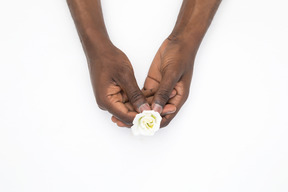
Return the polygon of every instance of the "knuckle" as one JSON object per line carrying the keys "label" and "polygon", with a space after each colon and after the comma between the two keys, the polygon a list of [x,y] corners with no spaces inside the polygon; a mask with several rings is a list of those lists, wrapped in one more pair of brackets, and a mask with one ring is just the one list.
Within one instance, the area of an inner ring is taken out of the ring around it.
{"label": "knuckle", "polygon": [[125,76],[133,74],[133,70],[129,64],[125,63],[123,63],[117,70],[121,77],[127,77]]}
{"label": "knuckle", "polygon": [[134,78],[134,73],[132,68],[126,65],[124,65],[116,69],[115,70],[115,75],[114,75],[115,77],[120,83],[125,84],[130,83],[132,78]]}
{"label": "knuckle", "polygon": [[107,110],[107,106],[105,100],[102,98],[98,96],[96,96],[96,102],[99,108],[102,110],[106,111]]}
{"label": "knuckle", "polygon": [[186,90],[187,91],[183,93],[183,99],[182,97],[183,104],[186,102],[189,96],[189,90],[190,89]]}
{"label": "knuckle", "polygon": [[122,116],[124,115],[117,116],[116,114],[112,114],[114,115],[122,122],[125,124],[130,126],[131,125],[132,125],[133,120],[134,119],[128,116]]}
{"label": "knuckle", "polygon": [[162,105],[163,104],[164,105],[165,103],[166,105],[166,103],[169,99],[170,95],[170,91],[166,89],[160,89],[158,92],[158,98]]}
{"label": "knuckle", "polygon": [[171,121],[172,120],[164,119],[166,120],[162,121],[160,127],[163,128],[167,126],[168,126]]}
{"label": "knuckle", "polygon": [[126,124],[129,125],[129,126],[133,124],[132,121],[133,123],[133,119],[129,118],[126,118],[122,121]]}
{"label": "knuckle", "polygon": [[186,102],[189,96],[188,94],[185,94],[183,100],[185,102]]}
{"label": "knuckle", "polygon": [[179,71],[177,70],[166,70],[164,74],[170,77],[168,78],[176,81],[178,81],[179,73]]}
{"label": "knuckle", "polygon": [[108,110],[102,105],[98,104],[98,108],[104,111]]}
{"label": "knuckle", "polygon": [[167,115],[163,117],[160,125],[161,128],[168,126],[172,120],[176,115],[178,112],[177,110],[177,112],[171,115]]}
{"label": "knuckle", "polygon": [[135,103],[141,100],[142,100],[143,96],[142,98],[142,92],[137,90],[134,90],[129,93],[130,97],[129,100],[130,98],[130,102],[134,104]]}

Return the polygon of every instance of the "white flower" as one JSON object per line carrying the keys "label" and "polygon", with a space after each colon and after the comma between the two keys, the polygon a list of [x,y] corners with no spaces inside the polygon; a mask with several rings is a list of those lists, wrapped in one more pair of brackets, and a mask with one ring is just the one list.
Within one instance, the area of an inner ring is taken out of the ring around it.
{"label": "white flower", "polygon": [[136,115],[133,121],[133,125],[131,128],[133,134],[136,135],[147,135],[151,136],[154,135],[155,132],[159,130],[160,126],[160,121],[161,123],[162,118],[159,113],[152,110],[146,111],[148,110],[146,110],[141,113]]}

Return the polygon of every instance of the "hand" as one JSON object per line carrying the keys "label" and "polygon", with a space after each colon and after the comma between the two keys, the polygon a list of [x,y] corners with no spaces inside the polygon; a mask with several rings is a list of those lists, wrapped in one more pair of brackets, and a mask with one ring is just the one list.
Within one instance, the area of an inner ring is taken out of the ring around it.
{"label": "hand", "polygon": [[[143,90],[144,95],[147,97],[147,101],[152,105],[152,109],[160,113],[163,118],[161,123],[161,127],[167,126],[171,120],[175,117],[177,113],[185,102],[188,97],[192,74],[193,70],[194,60],[196,52],[197,47],[193,48],[193,47],[187,45],[185,41],[173,39],[173,37],[165,40],[162,44],[155,56],[153,61],[150,67],[147,78],[146,78]],[[123,124],[113,117],[112,120],[118,124]]]}
{"label": "hand", "polygon": [[[120,120],[127,125],[131,125],[132,122],[137,112],[141,112],[144,110],[150,110],[150,107],[141,91],[140,90],[135,79],[133,69],[126,55],[120,50],[113,45],[109,45],[97,52],[95,52],[95,57],[88,59],[89,65],[90,74],[94,92],[98,106],[103,110],[107,110],[114,116],[119,120]],[[118,125],[120,126],[123,124],[119,123]],[[130,103],[127,103],[128,99]]]}
{"label": "hand", "polygon": [[[91,78],[96,98],[99,107],[112,113],[112,121],[117,123],[120,126],[130,126],[137,112],[151,109],[144,96],[139,89],[136,82],[131,64],[125,54],[111,44],[104,22],[100,0],[67,0],[72,15],[88,60]],[[182,6],[175,26],[170,37],[164,41],[157,53],[150,68],[143,90],[147,99],[151,103],[153,110],[159,112],[163,117],[161,127],[166,126],[175,116],[188,97],[194,62],[195,55],[203,37],[208,28],[219,5],[222,0],[204,0],[200,1],[188,0],[183,0]]]}
{"label": "hand", "polygon": [[[221,1],[222,0],[203,0],[199,1],[191,0],[183,0],[183,2],[174,28],[169,38],[164,41],[157,53],[150,68],[144,87],[146,90],[150,91],[151,95],[155,94],[152,101],[152,106],[153,110],[158,111],[163,117],[161,124],[162,127],[166,126],[175,116],[185,102],[189,94],[189,90],[193,71],[194,62],[197,51],[204,36]],[[164,113],[167,108],[172,109],[173,105],[175,108],[175,112],[171,114]]]}
{"label": "hand", "polygon": [[152,102],[152,109],[160,113],[163,117],[161,124],[161,127],[164,127],[168,125],[170,121],[174,118],[188,97],[193,69],[195,55],[196,49],[188,45],[186,41],[178,39],[173,39],[173,37],[165,40],[160,47],[150,67],[144,86],[146,96],[150,91],[150,95],[154,95]]}

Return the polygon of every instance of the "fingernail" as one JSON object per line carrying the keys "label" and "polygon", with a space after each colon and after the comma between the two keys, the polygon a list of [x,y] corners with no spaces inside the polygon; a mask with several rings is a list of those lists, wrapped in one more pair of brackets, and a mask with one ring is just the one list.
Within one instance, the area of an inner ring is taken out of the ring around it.
{"label": "fingernail", "polygon": [[162,114],[163,115],[167,115],[172,114],[176,112],[176,109],[172,111],[168,111]]}
{"label": "fingernail", "polygon": [[162,113],[163,107],[158,104],[153,104],[152,109],[160,114]]}
{"label": "fingernail", "polygon": [[147,103],[145,103],[141,105],[138,109],[141,114],[144,110],[151,110],[150,105]]}
{"label": "fingernail", "polygon": [[177,92],[174,88],[169,97],[170,98],[174,98],[172,97],[176,96]]}

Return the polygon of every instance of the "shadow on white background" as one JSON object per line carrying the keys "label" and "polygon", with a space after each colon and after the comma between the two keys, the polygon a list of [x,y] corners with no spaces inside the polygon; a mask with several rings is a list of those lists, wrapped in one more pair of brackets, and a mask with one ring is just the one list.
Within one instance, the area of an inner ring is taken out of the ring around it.
{"label": "shadow on white background", "polygon": [[[249,192],[288,191],[288,156],[287,152],[288,140],[288,61],[287,54],[288,46],[287,1],[277,0],[272,2],[267,0],[241,1],[233,0],[223,1],[197,55],[189,99],[169,126],[161,130],[154,137],[133,137],[129,129],[119,128],[111,122],[109,114],[97,108],[91,86],[85,57],[74,25],[65,1],[54,0],[46,1],[4,1],[0,8],[1,37],[0,43],[0,192],[30,192],[97,191],[106,192],[123,191],[127,192],[142,191],[221,192],[241,191]],[[142,86],[150,64],[159,46],[172,30],[181,4],[178,0],[139,1],[127,0],[106,0],[102,2],[106,24],[112,41],[127,54],[133,66],[140,87]]]}

